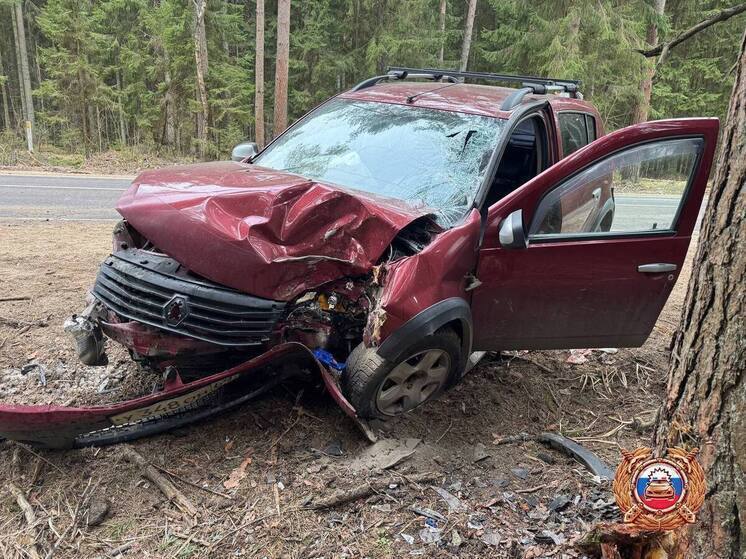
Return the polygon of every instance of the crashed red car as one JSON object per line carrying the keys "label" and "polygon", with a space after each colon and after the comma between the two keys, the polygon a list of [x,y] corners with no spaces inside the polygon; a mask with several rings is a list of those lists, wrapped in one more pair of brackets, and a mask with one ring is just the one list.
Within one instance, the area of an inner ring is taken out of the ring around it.
{"label": "crashed red car", "polygon": [[[338,95],[306,115],[257,154],[252,143],[237,146],[235,161],[182,166],[143,172],[116,206],[124,219],[115,227],[112,254],[102,263],[87,310],[68,321],[65,328],[76,337],[82,361],[92,365],[105,363],[104,336],[126,346],[135,360],[165,375],[162,392],[112,407],[78,408],[23,406],[0,407],[0,435],[51,446],[102,444],[140,436],[204,417],[246,401],[298,371],[316,371],[348,414],[357,419],[391,417],[411,410],[458,382],[480,351],[495,350],[640,346],[647,338],[675,282],[687,251],[707,182],[718,132],[718,119],[701,118],[647,122],[604,135],[599,114],[579,93],[577,81],[430,70],[397,69]],[[462,83],[472,78],[494,82],[521,82],[521,89]]]}

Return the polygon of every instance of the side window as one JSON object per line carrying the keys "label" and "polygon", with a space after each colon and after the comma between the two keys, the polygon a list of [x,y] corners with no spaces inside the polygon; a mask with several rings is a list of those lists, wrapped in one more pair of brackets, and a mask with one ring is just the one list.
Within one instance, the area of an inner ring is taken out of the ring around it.
{"label": "side window", "polygon": [[596,124],[595,119],[593,116],[586,114],[585,116],[586,126],[588,138],[588,143],[595,141],[596,137]]}
{"label": "side window", "polygon": [[563,155],[567,156],[589,143],[585,117],[583,113],[570,112],[558,113],[558,118],[563,150]]}
{"label": "side window", "polygon": [[535,239],[583,235],[601,235],[611,233],[639,233],[674,230],[676,219],[699,155],[703,148],[703,140],[696,138],[657,141],[630,147],[593,164],[548,192],[538,205],[530,230],[529,237]]}

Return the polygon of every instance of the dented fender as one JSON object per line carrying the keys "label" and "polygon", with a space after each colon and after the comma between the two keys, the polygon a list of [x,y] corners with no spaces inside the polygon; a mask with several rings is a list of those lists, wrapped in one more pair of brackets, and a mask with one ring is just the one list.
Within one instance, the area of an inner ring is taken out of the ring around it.
{"label": "dented fender", "polygon": [[473,209],[462,224],[440,234],[421,252],[386,265],[381,277],[381,288],[376,309],[371,313],[377,321],[376,328],[369,328],[368,346],[379,346],[378,353],[384,358],[395,359],[416,339],[431,334],[440,327],[452,321],[457,321],[461,326],[463,356],[468,356],[471,351],[471,317],[469,289],[473,271],[476,267],[481,226],[481,217],[478,211]]}

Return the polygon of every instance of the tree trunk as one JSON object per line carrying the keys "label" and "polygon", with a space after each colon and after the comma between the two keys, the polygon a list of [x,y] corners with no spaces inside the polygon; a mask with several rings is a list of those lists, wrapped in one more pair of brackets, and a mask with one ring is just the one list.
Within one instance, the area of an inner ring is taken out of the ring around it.
{"label": "tree trunk", "polygon": [[[632,124],[648,121],[651,100],[653,80],[656,70],[656,65],[655,61],[646,61],[647,68],[641,83],[641,90],[642,96],[634,107]],[[646,39],[648,46],[655,46],[658,41],[658,30],[657,21],[651,21],[647,28]],[[654,8],[656,17],[664,15],[666,0],[655,0]]]}
{"label": "tree trunk", "polygon": [[[10,113],[9,108],[7,88],[7,83],[2,83],[4,84],[0,84],[0,92],[2,99],[3,111],[4,123],[4,127],[6,131],[10,131],[11,129]],[[2,59],[2,54],[0,51],[0,77],[6,77],[5,74],[4,65]]]}
{"label": "tree trunk", "polygon": [[290,6],[292,0],[278,0],[277,41],[277,54],[276,63],[275,86],[274,118],[273,129],[275,138],[287,128],[288,73],[289,61]]}
{"label": "tree trunk", "polygon": [[264,31],[265,21],[264,0],[256,0],[256,40],[255,65],[255,140],[261,150],[265,144],[264,113]]}
{"label": "tree trunk", "polygon": [[15,17],[14,19],[17,44],[18,46],[18,56],[19,68],[21,75],[21,87],[22,93],[25,103],[24,125],[27,143],[27,148],[29,152],[33,152],[34,148],[33,143],[33,132],[32,127],[35,120],[28,60],[23,14],[20,2],[13,4]]}
{"label": "tree trunk", "polygon": [[444,61],[445,33],[446,14],[447,6],[447,0],[440,0],[439,11],[439,20],[440,42],[440,46],[438,58],[439,65],[443,66],[442,65]]}
{"label": "tree trunk", "polygon": [[746,553],[746,387],[744,380],[746,369],[746,308],[744,292],[746,277],[746,183],[746,35],[744,33],[730,105],[722,134],[720,152],[695,259],[693,275],[686,298],[681,324],[674,340],[666,400],[661,410],[654,442],[657,448],[684,444],[701,447],[700,461],[708,476],[708,493],[697,524],[682,530],[679,540],[680,551],[697,558],[742,558]]}
{"label": "tree trunk", "polygon": [[25,121],[27,112],[26,107],[26,98],[23,85],[23,75],[21,65],[20,45],[19,40],[18,27],[16,23],[16,14],[14,6],[10,6],[11,16],[11,21],[14,39],[16,67],[19,90],[19,96],[21,107],[21,114],[17,124],[18,127],[22,129]]}
{"label": "tree trunk", "polygon": [[174,146],[176,142],[175,117],[175,104],[174,93],[172,89],[172,81],[170,67],[170,58],[167,50],[162,48],[164,68],[164,81],[166,89],[164,97],[164,135],[163,144],[170,146]]}
{"label": "tree trunk", "polygon": [[477,0],[469,0],[467,18],[466,17],[464,36],[463,40],[460,64],[460,71],[465,71],[467,68],[471,46],[473,28],[476,10]]}
{"label": "tree trunk", "polygon": [[208,69],[208,59],[205,24],[206,0],[193,0],[195,6],[194,21],[194,42],[197,85],[197,99],[200,105],[200,110],[197,114],[197,154],[200,159],[204,158],[207,150],[209,107],[205,79]]}
{"label": "tree trunk", "polygon": [[119,69],[117,69],[115,73],[116,77],[116,85],[118,96],[118,108],[120,141],[123,149],[126,145],[127,141],[127,136],[126,129],[127,131],[125,116],[123,106],[123,95],[122,86]]}

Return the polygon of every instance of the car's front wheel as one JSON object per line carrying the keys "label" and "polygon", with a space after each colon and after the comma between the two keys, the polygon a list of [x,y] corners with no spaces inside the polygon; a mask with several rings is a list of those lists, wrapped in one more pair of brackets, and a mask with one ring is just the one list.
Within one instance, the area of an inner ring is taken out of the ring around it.
{"label": "car's front wheel", "polygon": [[368,348],[362,343],[350,354],[342,381],[342,388],[346,397],[355,408],[360,417],[384,419],[405,413],[436,397],[458,377],[461,362],[459,337],[452,329],[443,329],[416,342],[404,354],[404,358],[395,363],[385,360],[378,355],[375,348]]}

